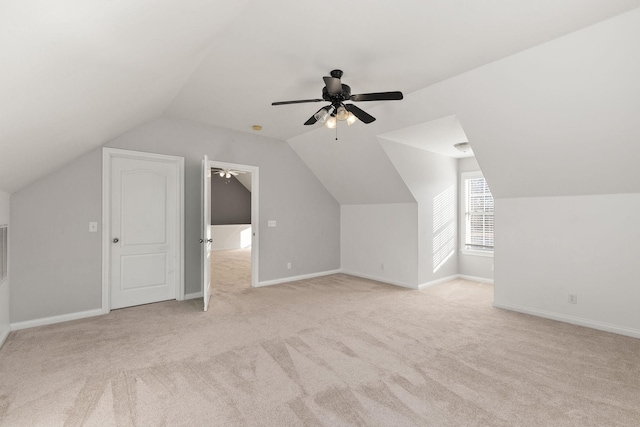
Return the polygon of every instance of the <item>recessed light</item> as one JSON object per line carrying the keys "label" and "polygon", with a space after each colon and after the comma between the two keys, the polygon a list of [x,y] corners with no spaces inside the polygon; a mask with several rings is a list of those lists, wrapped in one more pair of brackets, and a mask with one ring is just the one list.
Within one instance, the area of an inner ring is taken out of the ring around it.
{"label": "recessed light", "polygon": [[262,126],[260,125],[254,125],[253,124],[252,129],[256,131],[260,131],[262,128]]}

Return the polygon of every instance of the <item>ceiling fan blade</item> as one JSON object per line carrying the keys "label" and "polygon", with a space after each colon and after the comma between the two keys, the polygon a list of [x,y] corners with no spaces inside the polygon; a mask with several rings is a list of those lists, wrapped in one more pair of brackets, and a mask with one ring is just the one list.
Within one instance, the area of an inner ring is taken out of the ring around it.
{"label": "ceiling fan blade", "polygon": [[402,92],[398,91],[393,91],[389,92],[372,93],[362,94],[356,94],[351,96],[351,101],[377,101],[398,100],[402,100],[403,96]]}
{"label": "ceiling fan blade", "polygon": [[304,103],[318,102],[322,102],[325,100],[321,99],[307,99],[305,100],[298,100],[286,101],[274,102],[270,105],[274,106],[279,105],[295,104]]}
{"label": "ceiling fan blade", "polygon": [[376,120],[375,118],[358,107],[352,104],[345,104],[345,106],[346,110],[352,113],[361,121],[367,124],[368,124]]}
{"label": "ceiling fan blade", "polygon": [[342,93],[342,85],[340,79],[335,77],[330,77],[327,76],[323,77],[327,90],[330,95],[337,95]]}

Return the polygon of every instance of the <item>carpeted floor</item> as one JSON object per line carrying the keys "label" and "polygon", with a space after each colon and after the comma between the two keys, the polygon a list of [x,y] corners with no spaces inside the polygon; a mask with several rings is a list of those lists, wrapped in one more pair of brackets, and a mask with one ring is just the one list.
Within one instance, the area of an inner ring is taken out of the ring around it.
{"label": "carpeted floor", "polygon": [[212,292],[220,295],[233,294],[251,288],[251,248],[217,251],[211,253]]}
{"label": "carpeted floor", "polygon": [[609,426],[640,426],[640,340],[606,333],[492,308],[492,286],[459,280],[418,292],[340,274],[253,290],[246,281],[250,273],[218,268],[211,309],[204,314],[200,300],[166,302],[112,311],[109,315],[14,332],[0,351],[0,425],[7,426],[182,426]]}

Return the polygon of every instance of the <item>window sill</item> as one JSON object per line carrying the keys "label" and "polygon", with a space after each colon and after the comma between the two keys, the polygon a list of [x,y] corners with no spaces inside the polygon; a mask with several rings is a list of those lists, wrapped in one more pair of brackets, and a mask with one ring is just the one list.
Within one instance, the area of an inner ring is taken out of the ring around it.
{"label": "window sill", "polygon": [[461,254],[463,255],[478,256],[485,257],[489,257],[493,258],[494,256],[494,252],[492,251],[481,251],[465,249],[461,249]]}

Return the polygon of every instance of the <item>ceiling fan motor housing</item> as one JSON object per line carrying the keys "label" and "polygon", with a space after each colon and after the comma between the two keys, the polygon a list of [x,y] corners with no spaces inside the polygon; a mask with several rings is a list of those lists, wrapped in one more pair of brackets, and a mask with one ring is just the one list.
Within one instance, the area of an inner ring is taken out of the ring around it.
{"label": "ceiling fan motor housing", "polygon": [[337,107],[344,101],[350,100],[351,94],[351,87],[345,84],[341,84],[342,90],[340,93],[334,94],[330,94],[325,86],[322,91],[322,96],[324,100],[330,102]]}

